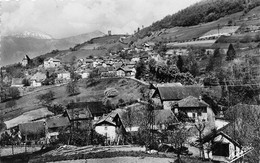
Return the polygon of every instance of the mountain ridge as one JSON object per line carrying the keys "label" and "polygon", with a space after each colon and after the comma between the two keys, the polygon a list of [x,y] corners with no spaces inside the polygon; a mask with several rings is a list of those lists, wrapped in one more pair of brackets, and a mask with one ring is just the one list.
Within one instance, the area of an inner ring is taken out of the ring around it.
{"label": "mountain ridge", "polygon": [[37,32],[31,33],[27,32],[21,34],[25,34],[26,35],[16,34],[2,37],[1,40],[1,51],[0,66],[4,66],[10,64],[21,62],[22,58],[26,55],[27,55],[31,58],[37,57],[38,56],[52,51],[57,49],[61,50],[70,49],[68,48],[73,47],[77,44],[80,44],[90,40],[93,38],[104,36],[105,34],[99,31],[94,31],[92,32],[78,35],[65,38],[57,39],[54,38],[50,39],[51,36],[47,34],[35,33]]}

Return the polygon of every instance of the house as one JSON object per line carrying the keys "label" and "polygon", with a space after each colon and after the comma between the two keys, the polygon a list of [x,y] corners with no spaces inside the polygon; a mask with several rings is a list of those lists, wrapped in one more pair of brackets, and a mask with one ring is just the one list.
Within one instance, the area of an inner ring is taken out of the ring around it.
{"label": "house", "polygon": [[192,86],[161,86],[157,87],[155,91],[152,96],[153,99],[154,97],[154,100],[159,99],[164,109],[171,109],[173,103],[183,99],[189,96],[197,97],[197,98],[201,95],[203,87],[194,85],[190,85]]}
{"label": "house", "polygon": [[138,57],[133,57],[131,60],[131,62],[135,62],[135,63],[139,61],[141,59]]}
{"label": "house", "polygon": [[148,42],[144,44],[143,45],[145,49],[145,51],[148,51],[153,50],[153,49],[155,45],[155,43],[153,42]]}
{"label": "house", "polygon": [[46,78],[46,74],[39,72],[38,72],[32,76],[30,80],[31,82],[31,86],[36,87],[43,85],[41,84]]}
{"label": "house", "polygon": [[[217,132],[212,132],[208,135],[204,136],[201,142],[202,143],[204,147],[204,151],[206,158],[210,158],[212,160],[216,162],[225,162],[229,163],[231,162],[238,163],[243,162],[243,156],[244,156],[253,150],[253,148],[251,147],[242,147],[238,142],[233,139],[228,135],[222,131],[215,131]],[[208,148],[211,147],[211,149]]]}
{"label": "house", "polygon": [[12,87],[23,87],[24,86],[23,81],[23,79],[21,78],[12,78],[11,88]]}
{"label": "house", "polygon": [[57,84],[68,83],[70,81],[71,77],[71,76],[70,72],[69,72],[65,70],[61,70],[57,72],[57,78],[55,80],[56,85]]}
{"label": "house", "polygon": [[211,49],[216,50],[214,49],[219,49],[220,51],[220,53],[225,54],[226,54],[230,45],[230,43],[216,43],[212,45],[211,48]]}
{"label": "house", "polygon": [[65,129],[70,126],[70,122],[67,116],[59,115],[57,116],[51,117],[46,119],[46,137],[47,143],[48,143],[53,140],[55,140],[59,137],[57,137],[59,134],[59,130],[61,129]]}
{"label": "house", "polygon": [[80,74],[82,78],[82,79],[87,78],[88,78],[91,72],[91,70],[87,69],[88,70],[83,70]]}
{"label": "house", "polygon": [[23,59],[22,60],[21,64],[23,65],[21,66],[27,66],[29,64],[30,60],[31,59],[27,56],[29,55],[25,55]]}
{"label": "house", "polygon": [[211,122],[214,126],[215,122],[215,114],[212,109],[206,102],[201,99],[201,97],[197,98],[192,96],[189,96],[175,103],[176,105],[173,109],[174,113],[177,114],[181,111],[181,112],[186,113],[189,118],[194,122],[200,121]]}
{"label": "house", "polygon": [[59,67],[61,63],[62,62],[58,59],[52,58],[46,58],[44,61],[44,68],[52,68]]}
{"label": "house", "polygon": [[100,67],[99,69],[98,67],[98,73],[101,74],[99,75],[104,77],[107,76],[108,70],[108,69],[104,67]]}
{"label": "house", "polygon": [[125,77],[126,75],[125,70],[124,69],[120,67],[120,69],[119,67],[116,71],[116,75],[119,77]]}
{"label": "house", "polygon": [[59,79],[70,80],[71,76],[69,71],[64,70],[62,71],[57,72],[57,78]]}
{"label": "house", "polygon": [[163,61],[162,56],[161,58],[160,54],[152,54],[151,57],[153,59],[157,62],[159,62]]}
{"label": "house", "polygon": [[21,134],[22,138],[25,142],[29,142],[27,141],[38,143],[36,142],[41,140],[39,139],[45,137],[45,122],[43,121],[34,121],[36,122],[31,122],[19,124],[19,130]]}
{"label": "house", "polygon": [[97,101],[99,102],[85,102],[71,103],[67,106],[66,113],[71,123],[71,126],[74,128],[84,128],[89,127],[90,122],[92,125],[92,120],[96,121],[106,113],[108,113],[107,112],[104,106],[101,101]]}
{"label": "house", "polygon": [[106,140],[107,144],[115,143],[119,144],[121,140],[122,142],[123,140],[123,135],[124,135],[126,131],[124,126],[119,115],[115,110],[107,115],[101,118],[95,125],[95,131],[100,134],[106,137]]}

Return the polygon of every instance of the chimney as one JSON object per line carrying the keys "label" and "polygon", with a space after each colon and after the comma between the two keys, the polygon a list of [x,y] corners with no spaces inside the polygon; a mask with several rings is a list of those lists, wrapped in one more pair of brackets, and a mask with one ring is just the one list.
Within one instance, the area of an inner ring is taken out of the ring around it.
{"label": "chimney", "polygon": [[219,116],[220,118],[224,118],[223,108],[222,110],[222,108],[224,107],[220,106],[220,111]]}

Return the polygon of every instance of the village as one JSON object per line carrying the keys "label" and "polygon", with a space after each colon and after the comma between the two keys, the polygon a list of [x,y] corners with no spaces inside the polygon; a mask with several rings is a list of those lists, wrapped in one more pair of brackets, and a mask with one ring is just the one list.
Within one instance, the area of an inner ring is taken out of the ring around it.
{"label": "village", "polygon": [[[52,46],[51,50],[47,52],[21,52],[11,55],[19,57],[19,62],[0,65],[0,162],[28,162],[32,163],[49,162],[95,162],[97,158],[106,162],[154,162],[197,163],[201,162],[228,163],[257,163],[260,159],[260,104],[260,25],[259,2],[252,0],[243,1],[242,7],[235,8],[238,2],[226,2],[216,2],[219,8],[226,3],[233,6],[234,10],[227,8],[224,14],[218,13],[208,5],[201,10],[208,11],[203,21],[199,21],[199,14],[192,17],[185,15],[186,9],[178,12],[177,16],[166,16],[162,21],[154,22],[150,27],[135,28],[133,34],[120,34],[106,27],[106,32],[88,37],[82,35],[72,36],[67,40],[53,39],[47,35],[43,35],[44,46]],[[187,9],[187,13],[198,10],[202,4],[197,4]],[[65,44],[66,48],[57,49],[55,44]],[[39,38],[35,39],[30,38],[38,44],[42,43]],[[80,38],[76,44],[71,45],[76,38]],[[14,42],[12,37],[8,36],[9,42]],[[18,40],[22,43],[24,38],[19,36]],[[33,47],[33,43],[28,40],[29,44]]]}
{"label": "village", "polygon": [[[195,155],[195,156],[216,161],[233,162],[243,161],[243,157],[254,149],[250,146],[243,146],[228,135],[225,131],[232,126],[234,122],[226,119],[224,115],[224,106],[214,106],[210,103],[205,102],[202,98],[203,92],[213,90],[216,98],[220,98],[222,93],[221,86],[206,86],[202,83],[198,83],[194,85],[184,85],[180,82],[174,83],[159,83],[155,84],[145,81],[149,74],[140,79],[135,79],[137,71],[136,66],[140,61],[147,63],[152,59],[157,63],[166,64],[169,59],[173,56],[187,56],[189,52],[188,45],[199,48],[205,48],[205,55],[212,55],[217,48],[226,54],[231,44],[221,45],[214,43],[221,37],[230,36],[239,30],[239,26],[226,26],[221,29],[208,32],[198,39],[185,42],[172,42],[166,44],[168,50],[162,56],[154,50],[155,42],[149,42],[145,43],[141,46],[132,45],[128,48],[124,48],[118,51],[111,53],[107,56],[101,57],[92,56],[87,58],[79,58],[73,57],[70,62],[63,62],[59,59],[50,57],[45,59],[42,64],[28,71],[23,71],[25,78],[2,78],[4,82],[19,90],[21,96],[28,94],[35,88],[39,89],[45,85],[51,85],[55,86],[66,85],[72,81],[114,78],[128,79],[132,79],[143,84],[148,88],[142,98],[131,104],[110,109],[101,101],[93,101],[89,102],[73,101],[60,110],[58,114],[52,112],[45,107],[27,112],[17,117],[4,122],[6,126],[4,133],[6,145],[34,145],[45,145],[59,143],[71,144],[76,133],[87,131],[82,138],[85,140],[83,144],[88,145],[93,144],[107,146],[115,145],[138,144],[142,141],[146,147],[146,151],[155,152],[162,152],[171,151],[171,147],[167,145],[168,139],[162,136],[171,128],[176,128],[185,139],[179,142],[180,146],[173,149],[174,153],[185,155]],[[29,56],[25,55],[20,64],[24,67],[28,66],[31,62]],[[138,136],[138,132],[144,125],[142,121],[146,123],[146,137],[142,137]],[[111,90],[104,94],[112,97],[117,95],[117,90]],[[153,147],[151,143],[157,142],[157,147]],[[150,143],[143,139],[152,139]],[[8,134],[12,137],[12,141],[8,138]],[[148,107],[147,113],[143,111]],[[149,112],[149,107],[153,108]],[[1,69],[3,75],[5,72]]]}

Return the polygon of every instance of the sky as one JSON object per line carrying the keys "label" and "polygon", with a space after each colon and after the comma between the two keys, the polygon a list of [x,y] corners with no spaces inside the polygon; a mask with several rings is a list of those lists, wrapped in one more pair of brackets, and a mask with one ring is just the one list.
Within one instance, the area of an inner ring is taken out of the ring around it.
{"label": "sky", "polygon": [[48,34],[55,38],[63,38],[90,32],[97,30],[105,33],[109,30],[111,30],[113,34],[131,34],[139,27],[145,27],[150,25],[154,22],[163,18],[200,1],[201,0],[8,0],[4,0],[2,3],[2,14],[1,18],[2,26],[1,35],[10,35],[18,32],[29,31],[34,31]]}

